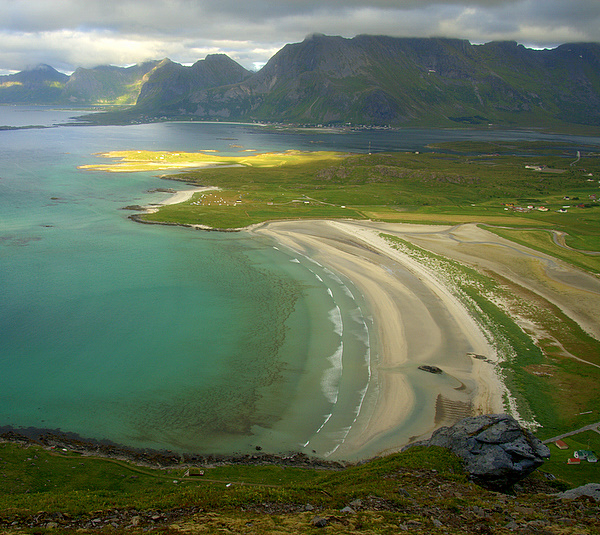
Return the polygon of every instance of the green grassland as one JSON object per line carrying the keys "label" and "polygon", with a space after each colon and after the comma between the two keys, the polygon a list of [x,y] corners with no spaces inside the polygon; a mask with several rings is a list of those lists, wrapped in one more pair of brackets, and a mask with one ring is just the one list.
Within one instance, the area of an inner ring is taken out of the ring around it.
{"label": "green grassland", "polygon": [[[440,448],[417,448],[359,465],[343,468],[317,469],[274,466],[225,465],[205,467],[203,476],[185,477],[185,467],[161,468],[140,467],[125,461],[84,456],[74,452],[4,443],[0,445],[0,533],[60,533],[77,531],[81,533],[143,533],[150,530],[162,533],[324,533],[391,534],[409,530],[416,533],[495,533],[511,519],[525,523],[572,518],[571,526],[579,531],[564,530],[560,533],[592,533],[597,524],[596,507],[557,503],[546,494],[564,489],[565,485],[558,481],[550,482],[541,474],[531,475],[519,493],[510,497],[483,489],[469,482],[457,457]],[[325,530],[312,524],[315,516],[328,520]]]}
{"label": "green grassland", "polygon": [[576,486],[585,484],[591,481],[595,482],[600,481],[600,463],[590,463],[586,461],[582,461],[580,465],[568,465],[567,460],[573,457],[576,450],[591,450],[596,452],[600,452],[600,433],[592,431],[585,432],[562,439],[568,446],[568,449],[562,450],[553,444],[549,445],[551,451],[551,455],[544,468],[572,486]]}
{"label": "green grassland", "polygon": [[[178,206],[165,206],[156,213],[141,216],[150,221],[198,224],[221,229],[240,228],[259,221],[307,217],[320,218],[338,217],[379,219],[383,221],[454,224],[468,222],[478,222],[503,227],[547,229],[566,232],[566,246],[587,251],[600,251],[600,237],[597,231],[600,220],[600,206],[589,195],[599,195],[600,159],[588,152],[573,166],[575,151],[552,147],[545,151],[536,146],[525,146],[526,151],[536,149],[535,155],[521,155],[472,151],[494,148],[484,144],[474,145],[467,154],[464,144],[443,147],[447,152],[425,153],[393,153],[362,155],[326,152],[267,154],[245,154],[232,157],[211,153],[202,153],[191,156],[181,153],[122,153],[123,162],[94,169],[117,171],[160,169],[215,163],[218,167],[185,171],[168,177],[197,185],[219,187],[223,198],[243,201],[228,209],[223,205],[198,203],[199,195]],[[549,241],[542,249],[588,269],[600,271],[597,258],[561,248]],[[527,235],[519,230],[519,238],[537,248],[542,246],[533,232]],[[541,171],[527,169],[526,165],[544,166]],[[564,214],[558,212],[564,206],[570,206]],[[543,206],[549,211],[538,211]]]}

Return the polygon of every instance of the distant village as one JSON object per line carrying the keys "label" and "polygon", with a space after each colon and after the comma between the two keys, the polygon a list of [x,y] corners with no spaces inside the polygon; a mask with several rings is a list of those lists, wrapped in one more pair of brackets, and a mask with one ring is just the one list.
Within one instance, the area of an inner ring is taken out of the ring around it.
{"label": "distant village", "polygon": [[[573,207],[582,209],[593,207],[598,201],[596,194],[591,194],[588,196],[589,202],[581,202],[580,198],[576,196],[572,197],[568,196],[563,197],[563,200],[572,202],[577,201],[575,205],[567,204],[556,210],[559,213],[567,213],[568,209]],[[535,210],[543,212],[548,212],[549,208],[543,205],[536,206],[532,204],[525,206],[519,206],[510,202],[508,203],[503,203],[504,209],[507,210],[517,212],[530,212]],[[542,165],[526,165],[524,168],[540,172],[562,173],[566,170],[560,169],[552,169]],[[588,178],[588,182],[594,182],[594,178]],[[589,173],[585,176],[592,177],[592,173]],[[580,171],[585,173],[586,169],[580,169]]]}

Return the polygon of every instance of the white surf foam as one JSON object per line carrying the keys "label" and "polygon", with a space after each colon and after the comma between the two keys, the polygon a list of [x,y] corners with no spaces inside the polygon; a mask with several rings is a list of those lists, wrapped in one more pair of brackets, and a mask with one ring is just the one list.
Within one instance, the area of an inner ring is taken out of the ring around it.
{"label": "white surf foam", "polygon": [[343,363],[342,359],[343,355],[343,341],[334,354],[327,358],[332,363],[332,367],[326,370],[323,374],[321,381],[322,392],[328,401],[333,404],[337,403],[340,385],[343,369]]}
{"label": "white surf foam", "polygon": [[343,332],[343,322],[340,308],[336,304],[336,307],[329,311],[329,320],[333,323],[334,327],[334,332],[340,336],[342,336]]}

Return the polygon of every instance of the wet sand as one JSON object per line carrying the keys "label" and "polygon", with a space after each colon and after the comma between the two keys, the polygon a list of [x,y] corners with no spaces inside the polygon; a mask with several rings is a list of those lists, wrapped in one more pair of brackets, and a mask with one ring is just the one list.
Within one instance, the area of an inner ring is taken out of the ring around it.
{"label": "wet sand", "polygon": [[[495,374],[493,365],[471,357],[469,353],[483,355],[493,361],[496,357],[483,334],[461,304],[417,263],[391,247],[379,235],[379,229],[349,222],[309,221],[271,223],[254,228],[251,232],[272,237],[284,246],[311,257],[328,268],[350,279],[362,293],[374,318],[376,346],[372,377],[364,409],[350,432],[333,457],[342,459],[363,458],[398,449],[411,441],[429,436],[437,427],[452,424],[463,416],[501,411],[503,387]],[[417,369],[422,365],[439,366],[445,373],[437,375]]]}

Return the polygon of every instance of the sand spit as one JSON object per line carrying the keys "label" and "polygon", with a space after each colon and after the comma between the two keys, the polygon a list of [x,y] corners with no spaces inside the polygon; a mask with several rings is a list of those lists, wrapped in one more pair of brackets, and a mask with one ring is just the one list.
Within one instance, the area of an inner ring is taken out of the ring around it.
{"label": "sand spit", "polygon": [[539,252],[498,236],[473,223],[453,226],[404,225],[368,222],[359,225],[398,236],[422,248],[453,259],[465,264],[496,273],[539,295],[560,308],[562,312],[575,321],[589,334],[600,340],[600,279],[546,254]]}
{"label": "sand spit", "polygon": [[[254,234],[271,236],[282,245],[308,256],[332,270],[350,279],[363,294],[374,317],[375,333],[375,347],[372,378],[361,414],[343,442],[335,451],[335,458],[365,457],[397,449],[413,440],[428,437],[438,426],[449,425],[467,415],[502,411],[503,386],[495,375],[493,364],[473,358],[470,354],[484,355],[492,362],[496,357],[486,338],[464,308],[441,284],[416,262],[393,248],[379,235],[381,230],[359,223],[324,221],[272,223],[253,229]],[[436,375],[420,370],[420,365],[434,365],[443,369],[444,374]]]}

